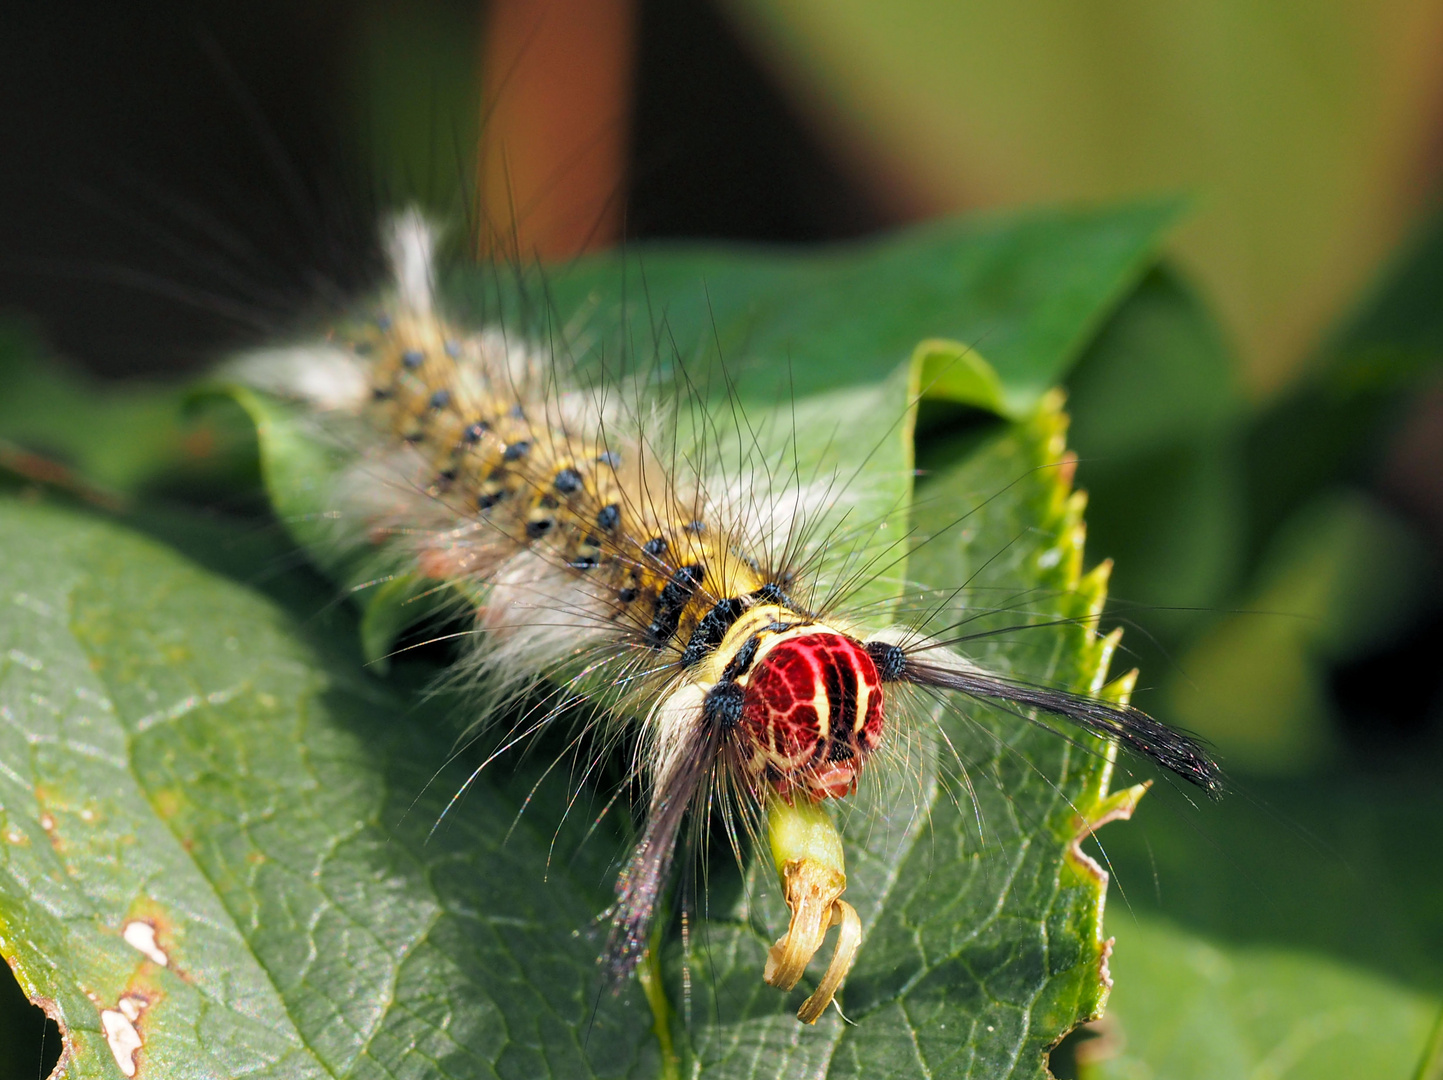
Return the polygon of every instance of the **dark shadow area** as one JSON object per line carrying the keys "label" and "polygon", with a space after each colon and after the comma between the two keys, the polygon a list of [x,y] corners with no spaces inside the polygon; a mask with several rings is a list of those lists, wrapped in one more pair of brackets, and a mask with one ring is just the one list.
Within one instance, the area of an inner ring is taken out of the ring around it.
{"label": "dark shadow area", "polygon": [[[230,349],[272,338],[307,318],[340,310],[376,278],[375,221],[392,200],[365,178],[366,138],[355,111],[351,52],[365,8],[358,0],[324,0],[320,4],[164,0],[138,7],[74,3],[17,7],[7,12],[0,62],[0,312],[32,321],[55,352],[109,377],[199,370]],[[836,167],[712,4],[641,4],[627,237],[688,237],[800,242],[857,235],[885,223],[863,192]],[[436,146],[438,167],[456,169],[455,146]]]}
{"label": "dark shadow area", "polygon": [[8,966],[0,964],[0,1080],[33,1080],[49,1076],[58,1062],[62,1047],[62,1041],[58,1025],[27,999]]}
{"label": "dark shadow area", "polygon": [[336,2],[296,6],[268,0],[250,4],[175,2],[144,5],[60,4],[11,7],[0,43],[0,207],[0,311],[26,313],[57,352],[109,376],[196,369],[227,348],[270,336],[320,301],[338,300],[367,279],[372,214],[358,209],[334,133],[338,44],[344,37],[349,5]]}
{"label": "dark shadow area", "polygon": [[875,231],[888,224],[887,217],[863,187],[840,168],[712,3],[642,0],[627,228],[631,239],[679,237],[797,243],[844,239]]}
{"label": "dark shadow area", "polygon": [[1388,644],[1331,671],[1330,684],[1341,714],[1341,729],[1349,759],[1357,766],[1374,771],[1392,771],[1423,754],[1437,758],[1443,744],[1443,670],[1436,661],[1443,652],[1443,612],[1434,607]]}

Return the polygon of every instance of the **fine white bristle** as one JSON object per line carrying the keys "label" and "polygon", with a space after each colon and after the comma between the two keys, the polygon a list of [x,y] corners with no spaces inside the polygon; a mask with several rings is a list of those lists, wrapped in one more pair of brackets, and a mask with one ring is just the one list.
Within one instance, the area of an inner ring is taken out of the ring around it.
{"label": "fine white bristle", "polygon": [[256,350],[239,355],[222,367],[219,374],[274,395],[300,400],[321,411],[356,411],[369,399],[371,388],[365,371],[350,352],[324,343],[314,343]]}
{"label": "fine white bristle", "polygon": [[418,209],[411,208],[395,216],[390,222],[387,231],[386,246],[393,277],[401,304],[410,312],[419,316],[429,315],[433,309],[435,231]]}

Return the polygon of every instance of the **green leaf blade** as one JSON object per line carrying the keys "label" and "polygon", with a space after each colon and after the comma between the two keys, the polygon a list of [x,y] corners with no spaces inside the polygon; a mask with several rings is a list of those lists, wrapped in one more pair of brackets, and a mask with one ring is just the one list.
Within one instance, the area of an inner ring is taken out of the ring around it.
{"label": "green leaf blade", "polygon": [[[72,515],[51,533],[86,538],[79,548],[36,546],[16,580],[70,571],[68,649],[103,668],[94,691],[114,708],[129,786],[125,813],[169,846],[158,874],[193,883],[202,917],[166,938],[183,973],[190,949],[208,958],[195,982],[142,1019],[146,1055],[179,1038],[260,1075],[577,1076],[656,1075],[661,1065],[640,990],[603,994],[593,959],[623,837],[608,818],[584,845],[588,810],[566,812],[568,790],[554,777],[530,797],[546,759],[483,774],[429,840],[427,833],[476,759],[466,756],[445,774],[452,725],[423,699],[415,673],[383,683],[357,657],[352,619],[314,619],[337,595],[294,574],[266,585],[268,555],[193,521],[173,534],[147,523],[199,566],[116,525]],[[612,266],[581,264],[554,277],[555,315],[614,356],[626,335],[649,339],[656,314],[699,373],[723,358],[732,377],[717,384],[746,410],[722,448],[756,453],[781,475],[833,477],[845,492],[815,525],[835,532],[830,567],[875,630],[898,604],[915,614],[936,606],[913,595],[920,584],[947,590],[986,567],[992,581],[1038,600],[1026,617],[1088,618],[1100,604],[1100,579],[1081,578],[1081,506],[1058,480],[1062,421],[1043,396],[1150,261],[1171,208],[1147,207],[953,224],[870,247],[800,259],[703,252],[644,252],[648,304],[614,325],[584,313],[629,304]],[[868,937],[842,1001],[859,1028],[831,1013],[807,1030],[759,973],[784,911],[768,872],[719,870],[700,909],[688,1023],[677,943],[667,947],[667,987],[691,1074],[713,1078],[827,1074],[1040,1076],[1046,1046],[1100,1003],[1099,882],[1066,859],[1078,814],[1103,793],[1107,760],[1007,715],[948,715],[898,742],[906,754],[845,812],[850,888]],[[300,413],[251,394],[266,479],[278,516],[344,589],[375,576],[363,552],[339,552],[324,517],[334,462]],[[939,378],[933,393],[1019,419],[949,457],[941,476],[912,491],[914,410],[935,356],[968,365],[961,383]],[[1099,689],[1107,650],[1079,626],[980,640],[966,650],[988,666],[1080,689]],[[78,952],[53,942],[32,948],[13,936],[2,943],[25,977],[50,970],[49,996],[90,979]],[[90,997],[70,995],[64,1015],[96,1076],[114,1073]],[[402,589],[366,616],[366,654],[374,659],[407,619]],[[119,904],[77,917],[114,941]],[[213,1004],[227,993],[261,1020],[254,1033]],[[22,916],[30,906],[30,878],[4,890]],[[54,903],[76,903],[76,886],[58,870]],[[978,809],[943,738],[962,748]],[[18,536],[45,509],[14,504]],[[130,898],[148,890],[120,874],[109,887]],[[222,934],[236,953],[210,952],[205,933]],[[947,533],[947,542],[915,544],[912,531]],[[10,769],[27,758],[19,746],[0,757]],[[20,786],[46,786],[22,767]]]}
{"label": "green leaf blade", "polygon": [[[6,952],[47,996],[55,997],[75,1047],[77,1076],[113,1076],[118,1065],[99,1030],[99,1011],[130,993],[155,994],[137,1026],[148,1039],[140,1053],[169,1075],[385,1075],[414,1054],[436,1063],[438,1075],[472,1076],[524,1061],[532,1075],[624,1075],[646,1040],[622,1001],[594,997],[594,942],[557,934],[558,927],[586,930],[607,891],[599,870],[554,874],[544,887],[551,832],[538,822],[526,822],[504,845],[519,805],[493,788],[479,789],[463,817],[426,845],[428,828],[444,802],[436,793],[411,805],[446,753],[438,732],[406,722],[410,708],[349,664],[328,662],[289,630],[290,615],[114,527],[37,508],[6,506],[8,566],[52,613],[71,613],[46,633],[18,626],[52,646],[42,662],[82,692],[83,713],[59,718],[68,728],[49,735],[43,727],[55,695],[17,681],[13,660],[3,684],[24,736],[38,746],[76,744],[78,752],[33,755],[33,775],[20,778],[49,800],[23,824],[29,843],[7,845]],[[42,875],[56,894],[42,906],[79,925],[58,939],[52,932],[28,944]],[[155,923],[169,964],[163,969],[120,937],[127,919]],[[62,579],[44,597],[33,586],[59,569]],[[59,983],[46,986],[37,973],[49,969]]]}

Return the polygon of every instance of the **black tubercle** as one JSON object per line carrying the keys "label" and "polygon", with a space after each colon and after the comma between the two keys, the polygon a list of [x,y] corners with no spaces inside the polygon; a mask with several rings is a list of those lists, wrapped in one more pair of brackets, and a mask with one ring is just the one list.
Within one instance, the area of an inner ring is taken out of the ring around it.
{"label": "black tubercle", "polygon": [[660,648],[675,635],[679,625],[681,613],[703,580],[705,571],[702,565],[695,564],[677,569],[658,595],[653,614],[653,618],[644,635],[645,643],[652,648]]}
{"label": "black tubercle", "polygon": [[754,661],[760,644],[760,633],[754,633],[747,640],[724,669],[721,682],[732,682],[747,672]]}
{"label": "black tubercle", "polygon": [[735,597],[721,600],[710,609],[698,623],[687,642],[680,661],[682,668],[688,668],[699,662],[719,645],[730,628],[745,611],[744,600]]}
{"label": "black tubercle", "polygon": [[703,704],[703,723],[720,734],[725,734],[733,730],[741,720],[745,701],[745,689],[733,681],[716,684],[706,695]]}
{"label": "black tubercle", "polygon": [[598,528],[608,532],[614,530],[620,522],[620,506],[613,503],[603,507],[597,514],[596,521]]}
{"label": "black tubercle", "polygon": [[883,682],[895,682],[903,678],[907,667],[906,652],[899,646],[880,641],[872,641],[864,644],[865,649],[873,661],[877,669],[879,677]]}
{"label": "black tubercle", "polygon": [[1217,798],[1227,789],[1222,770],[1198,743],[1133,707],[1047,687],[1037,686],[987,673],[931,665],[913,658],[904,658],[903,679],[914,684],[961,692],[977,699],[994,701],[1022,708],[1034,708],[1062,718],[1094,734],[1119,741],[1136,754],[1153,761]]}
{"label": "black tubercle", "polygon": [[789,608],[796,609],[790,599],[780,586],[775,583],[767,583],[756,590],[750,595],[761,603],[767,603]]}
{"label": "black tubercle", "polygon": [[[746,610],[757,603],[789,604],[785,595],[776,584],[769,583],[742,597],[725,598],[714,605],[698,623],[686,645],[680,663],[683,668],[691,667],[719,646],[730,629]],[[750,644],[755,652],[754,639]]]}
{"label": "black tubercle", "polygon": [[529,441],[522,440],[511,444],[506,447],[502,456],[503,461],[512,462],[519,460],[524,457],[529,453],[531,446]]}
{"label": "black tubercle", "polygon": [[560,495],[571,495],[582,489],[582,477],[576,469],[567,467],[559,471],[553,479],[553,487]]}

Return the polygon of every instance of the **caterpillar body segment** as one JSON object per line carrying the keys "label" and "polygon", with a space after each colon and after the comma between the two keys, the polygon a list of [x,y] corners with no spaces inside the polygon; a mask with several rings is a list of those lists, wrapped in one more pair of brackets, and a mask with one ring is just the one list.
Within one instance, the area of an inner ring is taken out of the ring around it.
{"label": "caterpillar body segment", "polygon": [[307,401],[348,438],[353,457],[332,492],[342,542],[384,551],[398,572],[458,585],[474,603],[478,630],[471,668],[497,701],[543,678],[557,684],[556,706],[526,730],[545,725],[578,700],[599,698],[611,706],[646,794],[646,816],[617,883],[604,965],[613,980],[628,976],[646,954],[654,916],[673,870],[684,827],[720,809],[731,832],[768,833],[793,919],[768,965],[767,981],[790,989],[832,925],[841,928],[826,978],[798,1015],[813,1023],[830,1004],[861,944],[861,923],[846,900],[841,845],[823,805],[852,795],[870,763],[898,739],[900,687],[909,685],[1046,713],[1123,744],[1212,793],[1222,786],[1218,768],[1189,740],[1132,708],[993,675],[919,632],[813,607],[828,591],[803,526],[836,491],[826,483],[742,484],[678,467],[688,455],[662,452],[670,429],[664,410],[618,407],[620,398],[573,386],[547,349],[492,328],[476,331],[450,322],[431,297],[431,233],[415,214],[406,214],[391,230],[394,288],[358,327],[318,345],[254,354],[236,366],[239,377],[259,389]]}

